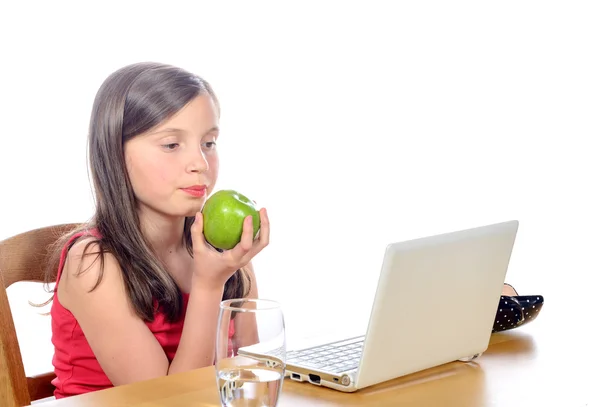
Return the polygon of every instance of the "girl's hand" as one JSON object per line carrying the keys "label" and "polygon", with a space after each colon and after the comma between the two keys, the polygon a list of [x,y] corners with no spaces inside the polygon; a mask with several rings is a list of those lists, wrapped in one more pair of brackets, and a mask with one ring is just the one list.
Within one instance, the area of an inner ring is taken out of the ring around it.
{"label": "girl's hand", "polygon": [[220,252],[216,250],[206,242],[203,233],[203,214],[199,211],[191,228],[195,268],[194,273],[194,279],[200,282],[201,286],[208,288],[222,288],[235,271],[245,266],[255,256],[268,245],[270,232],[269,221],[265,208],[259,210],[261,222],[259,236],[253,241],[253,228],[251,216],[246,217],[243,224],[243,229],[241,240],[233,249]]}

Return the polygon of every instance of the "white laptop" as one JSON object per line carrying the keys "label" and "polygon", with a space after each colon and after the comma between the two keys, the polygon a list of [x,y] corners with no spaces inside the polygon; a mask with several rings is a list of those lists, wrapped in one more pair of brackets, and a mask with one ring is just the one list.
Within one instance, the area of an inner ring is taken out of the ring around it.
{"label": "white laptop", "polygon": [[454,361],[471,361],[487,349],[518,227],[518,221],[510,221],[460,231],[391,244],[386,249],[366,334],[362,336],[309,348],[286,352],[286,377],[346,392],[351,392],[389,380]]}

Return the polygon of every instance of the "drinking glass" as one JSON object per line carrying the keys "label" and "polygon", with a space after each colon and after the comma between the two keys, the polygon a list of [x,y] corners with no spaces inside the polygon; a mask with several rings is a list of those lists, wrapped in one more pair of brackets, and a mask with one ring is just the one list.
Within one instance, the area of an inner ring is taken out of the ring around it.
{"label": "drinking glass", "polygon": [[280,304],[274,301],[263,299],[232,299],[221,302],[218,323],[216,347],[216,379],[222,407],[273,407],[277,405],[283,384],[285,373],[286,340],[284,318]]}

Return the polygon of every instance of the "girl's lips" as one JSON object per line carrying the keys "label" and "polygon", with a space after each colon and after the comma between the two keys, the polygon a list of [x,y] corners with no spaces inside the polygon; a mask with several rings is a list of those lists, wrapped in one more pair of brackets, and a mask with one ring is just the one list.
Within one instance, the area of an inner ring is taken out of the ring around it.
{"label": "girl's lips", "polygon": [[185,187],[187,188],[181,188],[182,191],[186,192],[186,193],[195,197],[201,197],[205,195],[206,191],[206,186],[194,185],[196,186]]}

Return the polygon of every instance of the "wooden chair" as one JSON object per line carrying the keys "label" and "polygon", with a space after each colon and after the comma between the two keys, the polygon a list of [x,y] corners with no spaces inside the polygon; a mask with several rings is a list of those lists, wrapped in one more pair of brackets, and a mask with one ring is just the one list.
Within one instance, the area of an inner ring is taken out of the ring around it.
{"label": "wooden chair", "polygon": [[[54,244],[61,235],[76,228],[79,224],[61,224],[33,230],[0,241],[0,406],[7,407],[19,407],[29,405],[32,401],[52,396],[54,389],[51,383],[55,376],[52,372],[30,377],[26,376],[12,316],[7,297],[6,289],[15,282],[28,281],[44,282],[44,271],[48,261],[48,249],[50,245]],[[57,269],[58,264],[53,268]]]}

